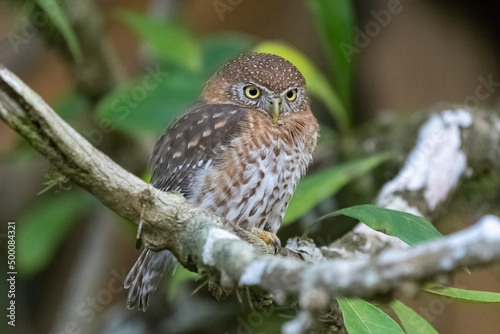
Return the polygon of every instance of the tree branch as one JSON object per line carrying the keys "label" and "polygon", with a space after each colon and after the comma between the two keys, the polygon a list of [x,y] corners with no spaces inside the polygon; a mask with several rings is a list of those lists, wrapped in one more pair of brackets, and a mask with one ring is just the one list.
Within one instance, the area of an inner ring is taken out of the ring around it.
{"label": "tree branch", "polygon": [[[375,255],[355,254],[347,259],[340,258],[333,248],[324,247],[320,249],[304,240],[294,239],[287,244],[293,251],[284,249],[281,257],[266,255],[272,249],[246,231],[232,225],[221,218],[190,205],[181,195],[159,191],[123,169],[98,150],[54,113],[48,105],[19,79],[5,68],[0,68],[0,118],[22,136],[64,174],[96,197],[113,211],[131,221],[143,221],[142,236],[145,246],[154,249],[169,249],[185,267],[191,270],[206,273],[213,279],[218,280],[223,288],[232,289],[238,286],[254,286],[271,293],[278,303],[290,298],[299,301],[302,309],[311,312],[325,310],[334,299],[343,296],[370,298],[382,294],[392,294],[402,291],[403,286],[409,282],[417,284],[443,273],[467,266],[471,267],[500,261],[500,219],[489,215],[472,228],[438,240],[403,250],[386,249]],[[291,333],[293,326],[286,326]]]}

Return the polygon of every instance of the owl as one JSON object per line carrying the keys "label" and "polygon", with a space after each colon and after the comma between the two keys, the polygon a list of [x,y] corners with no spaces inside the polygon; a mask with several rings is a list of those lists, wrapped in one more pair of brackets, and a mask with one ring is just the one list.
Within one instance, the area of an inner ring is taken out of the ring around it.
{"label": "owl", "polygon": [[[179,191],[191,204],[211,211],[232,223],[252,232],[279,251],[280,242],[276,235],[297,184],[311,162],[318,138],[318,124],[310,109],[305,88],[306,81],[298,69],[287,60],[274,54],[254,53],[240,56],[224,65],[208,80],[199,102],[191,107],[184,115],[172,123],[156,143],[150,164],[152,171],[151,184],[162,191]],[[158,251],[145,249],[125,280],[125,287],[129,289],[127,307],[131,309],[137,305],[139,309],[145,311],[164,271],[176,260],[168,250]]]}

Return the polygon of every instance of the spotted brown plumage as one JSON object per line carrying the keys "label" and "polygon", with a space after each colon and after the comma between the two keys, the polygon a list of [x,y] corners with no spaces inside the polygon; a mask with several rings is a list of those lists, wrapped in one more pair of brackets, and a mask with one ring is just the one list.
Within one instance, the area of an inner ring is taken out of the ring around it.
{"label": "spotted brown plumage", "polygon": [[[267,242],[279,244],[279,240],[276,236],[290,199],[300,178],[312,160],[318,134],[318,125],[310,110],[305,91],[305,80],[295,66],[285,59],[271,54],[254,53],[241,56],[223,66],[207,83],[200,102],[188,110],[186,114],[170,125],[156,144],[151,161],[153,186],[165,191],[177,190],[193,204],[214,212],[228,221],[251,231]],[[145,249],[125,280],[125,287],[130,289],[127,306],[132,309],[136,304],[141,311],[146,309],[163,273],[174,258],[168,251],[157,252]]]}

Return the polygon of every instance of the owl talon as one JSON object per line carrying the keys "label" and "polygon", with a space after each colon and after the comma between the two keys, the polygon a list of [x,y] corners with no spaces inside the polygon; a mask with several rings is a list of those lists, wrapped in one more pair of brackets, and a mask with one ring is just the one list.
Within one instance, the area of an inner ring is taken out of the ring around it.
{"label": "owl talon", "polygon": [[275,235],[272,235],[275,237],[274,244],[273,242],[275,252],[274,255],[278,255],[280,253],[281,249],[281,242],[279,238]]}
{"label": "owl talon", "polygon": [[256,228],[256,229],[253,230],[253,234],[262,239],[265,243],[274,247],[274,253],[275,255],[279,254],[279,253],[281,249],[281,244],[280,240],[277,236],[276,234]]}

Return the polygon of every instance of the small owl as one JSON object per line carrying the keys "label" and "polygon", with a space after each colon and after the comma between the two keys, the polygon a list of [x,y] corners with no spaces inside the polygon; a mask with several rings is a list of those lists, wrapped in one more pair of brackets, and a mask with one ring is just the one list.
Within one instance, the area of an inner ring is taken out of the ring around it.
{"label": "small owl", "polygon": [[[299,180],[312,160],[318,137],[318,124],[310,109],[305,89],[305,79],[296,67],[286,59],[273,54],[253,53],[238,57],[226,64],[209,79],[202,94],[201,100],[168,127],[156,144],[151,161],[153,186],[164,191],[178,191],[192,204],[206,209],[255,234],[279,251],[280,243],[276,236],[291,197]],[[126,278],[125,287],[129,289],[127,307],[132,308],[137,304],[139,309],[145,311],[164,271],[175,260],[168,250],[157,252],[146,248]]]}

